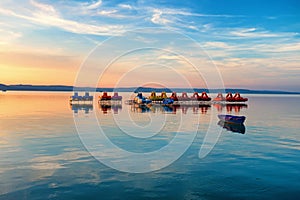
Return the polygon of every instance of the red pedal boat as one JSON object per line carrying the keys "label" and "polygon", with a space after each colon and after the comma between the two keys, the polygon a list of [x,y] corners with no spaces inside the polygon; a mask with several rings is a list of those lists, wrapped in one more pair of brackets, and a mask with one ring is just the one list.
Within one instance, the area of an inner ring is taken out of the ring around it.
{"label": "red pedal boat", "polygon": [[99,100],[101,101],[110,100],[112,99],[111,96],[108,96],[107,92],[103,92],[103,95],[101,96],[99,96]]}

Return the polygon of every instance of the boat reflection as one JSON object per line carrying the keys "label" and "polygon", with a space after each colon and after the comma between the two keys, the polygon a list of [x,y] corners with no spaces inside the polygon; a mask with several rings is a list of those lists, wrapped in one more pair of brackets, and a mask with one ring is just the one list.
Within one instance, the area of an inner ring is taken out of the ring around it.
{"label": "boat reflection", "polygon": [[216,111],[222,112],[224,108],[225,110],[226,108],[226,112],[228,113],[232,113],[234,110],[234,113],[239,114],[239,112],[242,111],[240,110],[248,107],[247,104],[214,104],[214,107],[218,110]]}
{"label": "boat reflection", "polygon": [[201,114],[207,114],[207,111],[212,108],[211,107],[210,105],[199,105],[199,107]]}
{"label": "boat reflection", "polygon": [[149,112],[151,111],[150,106],[142,104],[132,104],[131,106],[131,110],[132,112],[143,113]]}
{"label": "boat reflection", "polygon": [[218,123],[218,125],[229,131],[237,133],[245,134],[246,129],[244,124],[240,124],[230,123],[220,120]]}
{"label": "boat reflection", "polygon": [[189,109],[190,110],[191,110],[193,114],[197,114],[199,113],[203,114],[207,114],[207,111],[212,107],[209,105],[146,105],[132,104],[131,107],[131,111],[134,112],[138,112],[143,113],[147,112],[160,113],[171,114],[175,114],[179,112],[182,112],[183,114],[187,114]]}
{"label": "boat reflection", "polygon": [[188,110],[191,109],[192,109],[192,113],[195,114],[201,113],[202,114],[207,114],[208,110],[212,108],[211,107],[210,105],[181,105],[180,107],[183,114],[187,114]]}
{"label": "boat reflection", "polygon": [[70,105],[72,112],[73,110],[74,114],[76,114],[80,111],[82,111],[80,110],[84,111],[85,114],[87,114],[93,110],[93,105],[91,104],[72,104]]}
{"label": "boat reflection", "polygon": [[118,114],[120,109],[122,109],[122,105],[121,102],[113,101],[99,101],[98,106],[99,108],[103,113],[104,114],[110,113],[111,111],[115,114]]}

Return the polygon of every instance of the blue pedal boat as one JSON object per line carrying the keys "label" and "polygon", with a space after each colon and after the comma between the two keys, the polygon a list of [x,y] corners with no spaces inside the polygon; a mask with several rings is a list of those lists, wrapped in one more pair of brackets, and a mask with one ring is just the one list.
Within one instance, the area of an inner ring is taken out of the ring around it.
{"label": "blue pedal boat", "polygon": [[245,121],[246,117],[244,116],[227,115],[225,114],[220,114],[219,113],[218,118],[221,120],[228,123],[241,124]]}
{"label": "blue pedal boat", "polygon": [[245,134],[246,130],[246,128],[244,124],[230,123],[220,120],[218,123],[218,125],[229,131],[236,133],[238,133]]}
{"label": "blue pedal boat", "polygon": [[165,98],[164,100],[163,98],[162,104],[165,105],[169,105],[174,103],[174,100],[170,98]]}

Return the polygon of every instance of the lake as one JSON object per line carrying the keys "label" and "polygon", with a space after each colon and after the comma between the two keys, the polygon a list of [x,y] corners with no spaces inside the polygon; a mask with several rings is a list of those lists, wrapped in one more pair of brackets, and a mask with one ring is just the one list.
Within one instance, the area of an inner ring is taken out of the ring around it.
{"label": "lake", "polygon": [[[124,100],[129,98],[133,94],[121,93],[124,99],[120,105],[100,105],[96,102],[92,105],[69,105],[69,92],[0,92],[0,199],[154,199],[297,199],[300,195],[300,112],[300,95],[242,95],[249,98],[247,105],[231,106],[212,105],[208,106],[189,106],[171,107],[153,106],[149,108],[126,105]],[[232,126],[220,123],[216,115],[223,112],[246,116],[245,126]],[[206,141],[209,145],[208,155],[199,158],[199,151]]]}

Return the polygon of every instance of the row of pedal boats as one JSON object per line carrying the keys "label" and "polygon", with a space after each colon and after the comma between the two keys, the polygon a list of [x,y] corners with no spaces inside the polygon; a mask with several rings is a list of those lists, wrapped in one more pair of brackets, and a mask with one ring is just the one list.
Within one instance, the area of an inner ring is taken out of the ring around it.
{"label": "row of pedal boats", "polygon": [[[82,95],[78,95],[78,92],[74,92],[74,95],[70,96],[70,101],[71,103],[75,101],[75,102],[88,101],[93,101],[94,97],[91,95],[89,95],[89,92],[85,92],[85,95],[81,96]],[[118,92],[114,92],[113,96],[108,95],[108,93],[107,92],[103,92],[103,95],[99,96],[99,101],[112,101],[110,100],[116,101],[120,101],[122,100],[122,96],[119,95]]]}
{"label": "row of pedal boats", "polygon": [[[126,101],[130,103],[145,104],[153,103],[164,104],[172,104],[180,102],[222,102],[241,103],[245,103],[249,99],[242,97],[239,93],[235,93],[235,96],[231,93],[227,93],[226,97],[224,97],[222,93],[219,93],[213,100],[206,92],[202,92],[200,95],[198,92],[194,92],[192,96],[188,96],[187,92],[183,92],[180,96],[175,92],[174,92],[168,97],[166,92],[162,92],[161,95],[156,95],[156,93],[152,92],[149,97],[145,97],[142,93],[138,93],[133,99]],[[118,92],[114,92],[113,95],[108,95],[108,93],[107,92],[103,92],[103,94],[99,96],[99,101],[122,101],[122,96],[119,95]],[[78,92],[75,92],[73,96],[70,97],[70,102],[77,101],[77,102],[82,101],[93,101],[93,96],[89,95],[90,94],[86,91],[84,96],[82,96],[78,95]]]}
{"label": "row of pedal boats", "polygon": [[248,99],[243,97],[238,93],[237,92],[234,96],[232,93],[228,93],[225,98],[220,92],[215,99],[210,98],[205,91],[200,94],[195,91],[192,96],[189,97],[186,92],[185,92],[181,94],[183,95],[179,96],[174,92],[172,93],[170,97],[168,97],[166,93],[162,91],[161,95],[157,96],[155,92],[152,92],[150,96],[148,97],[143,96],[142,93],[138,93],[136,97],[131,101],[132,103],[145,104],[155,103],[166,104],[173,104],[179,102],[209,102],[221,102],[240,103],[244,103],[249,100]]}
{"label": "row of pedal boats", "polygon": [[[155,92],[152,92],[150,96],[147,98],[142,95],[142,93],[138,93],[134,99],[129,101],[142,106],[146,106],[152,103],[158,103],[164,105],[172,105],[176,102],[185,101],[208,102],[212,99],[204,92],[200,95],[196,92],[190,97],[188,97],[187,93],[183,93],[179,97],[174,91],[169,98],[164,91],[160,96],[157,96]],[[237,92],[233,97],[232,93],[228,93],[224,99],[223,94],[219,93],[216,98],[213,99],[214,102],[231,102],[229,103],[245,102],[249,100],[243,97]],[[243,124],[246,118],[245,116],[239,116],[223,114],[219,114],[218,117],[221,121],[228,123],[237,124]],[[78,92],[75,92],[73,96],[70,97],[70,102],[72,105],[73,101],[85,101],[92,102],[94,97],[90,95],[86,91],[84,96],[78,95]],[[108,95],[107,92],[103,92],[103,95],[99,96],[99,102],[103,101],[107,102],[108,101],[121,101],[123,96],[119,96],[117,92],[114,92],[113,96]]]}

